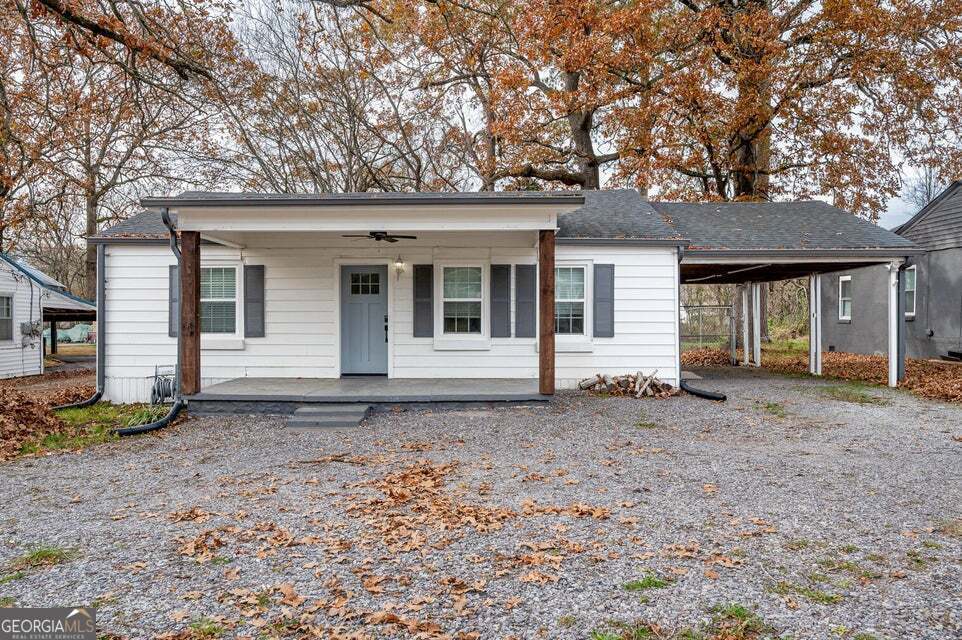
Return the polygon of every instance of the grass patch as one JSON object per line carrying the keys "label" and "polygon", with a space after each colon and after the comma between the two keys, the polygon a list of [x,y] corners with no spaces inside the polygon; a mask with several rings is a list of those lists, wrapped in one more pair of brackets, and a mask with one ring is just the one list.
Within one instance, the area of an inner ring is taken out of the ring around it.
{"label": "grass patch", "polygon": [[571,628],[576,624],[577,620],[574,615],[562,615],[558,621],[558,625],[563,628]]}
{"label": "grass patch", "polygon": [[642,421],[637,422],[635,426],[640,429],[654,429],[661,426],[654,422],[644,420],[640,420]]}
{"label": "grass patch", "polygon": [[27,575],[22,571],[15,571],[15,572],[4,575],[0,578],[0,585],[6,584],[13,581],[21,579]]}
{"label": "grass patch", "polygon": [[632,624],[620,621],[614,621],[607,623],[606,628],[593,630],[589,635],[590,640],[645,640],[652,639],[656,637],[653,632],[651,626],[645,623],[638,623]]}
{"label": "grass patch", "polygon": [[16,599],[10,596],[0,597],[0,607],[5,608],[13,606],[16,602]]}
{"label": "grass patch", "polygon": [[804,539],[797,539],[786,542],[784,545],[785,548],[792,551],[797,551],[802,550],[808,548],[812,544],[810,540]]}
{"label": "grass patch", "polygon": [[869,390],[873,388],[869,385],[856,382],[848,382],[843,384],[820,388],[821,394],[830,399],[843,402],[866,405],[871,405],[886,406],[891,404],[889,400],[869,393]]}
{"label": "grass patch", "polygon": [[943,522],[936,529],[938,532],[951,537],[962,538],[962,519],[956,519]]}
{"label": "grass patch", "polygon": [[653,589],[657,589],[666,587],[670,584],[670,580],[665,579],[653,574],[649,574],[642,578],[630,581],[623,584],[623,589],[630,592],[635,592]]}
{"label": "grass patch", "polygon": [[209,618],[201,618],[190,623],[189,627],[196,638],[216,638],[221,636],[225,632],[225,628]]}
{"label": "grass patch", "polygon": [[794,595],[800,596],[814,603],[825,605],[836,604],[844,600],[841,595],[828,592],[808,586],[785,581],[780,581],[771,589],[774,593],[785,596]]}
{"label": "grass patch", "polygon": [[17,571],[44,568],[57,565],[67,561],[77,556],[77,552],[73,550],[58,547],[43,545],[36,547],[29,552],[18,558],[11,563],[11,568]]}
{"label": "grass patch", "polygon": [[771,632],[771,627],[767,624],[751,609],[738,603],[732,603],[725,605],[720,605],[712,608],[713,618],[707,630],[710,638],[722,638],[726,640],[750,640]]}
{"label": "grass patch", "polygon": [[98,403],[88,407],[67,409],[54,412],[67,426],[66,430],[47,434],[38,439],[25,442],[20,446],[20,454],[34,454],[46,451],[77,450],[100,444],[117,440],[115,429],[143,424],[154,421],[166,414],[169,409],[163,405],[150,405],[142,404],[118,405],[107,403]]}
{"label": "grass patch", "polygon": [[779,418],[783,418],[787,415],[784,407],[781,403],[775,402],[766,402],[764,406],[765,411],[771,415]]}

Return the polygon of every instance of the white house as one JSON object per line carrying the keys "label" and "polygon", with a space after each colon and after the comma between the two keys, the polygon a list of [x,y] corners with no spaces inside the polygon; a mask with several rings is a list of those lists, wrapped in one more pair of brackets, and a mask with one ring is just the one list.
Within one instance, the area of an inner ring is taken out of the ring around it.
{"label": "white house", "polygon": [[21,259],[0,252],[0,378],[7,378],[42,374],[44,370],[43,337],[43,322],[56,318],[65,319],[93,319],[95,309],[93,304],[70,294],[66,287]]}
{"label": "white house", "polygon": [[[712,227],[691,234],[633,190],[578,192],[384,193],[302,195],[187,192],[178,196],[143,199],[144,212],[88,240],[99,246],[103,292],[100,339],[105,398],[118,402],[146,401],[156,366],[177,364],[179,339],[182,390],[188,397],[218,389],[236,379],[259,382],[259,398],[271,393],[292,398],[299,381],[375,375],[398,381],[515,380],[545,395],[597,373],[653,372],[672,385],[680,382],[679,291],[687,267],[693,279],[735,271],[739,260],[757,265],[753,277],[761,281],[764,267],[780,278],[788,271],[770,266],[792,263],[805,274],[839,268],[837,264],[884,262],[905,254],[906,244],[884,247],[888,231],[841,252],[751,256],[729,257],[727,247],[710,248]],[[180,268],[161,213],[166,212],[179,237]],[[878,229],[836,209],[838,219]],[[724,227],[738,224],[723,216],[715,216]]]}

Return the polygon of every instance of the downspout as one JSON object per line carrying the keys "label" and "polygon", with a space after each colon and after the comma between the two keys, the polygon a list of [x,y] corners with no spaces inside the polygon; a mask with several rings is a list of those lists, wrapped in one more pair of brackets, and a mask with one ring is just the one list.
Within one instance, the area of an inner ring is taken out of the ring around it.
{"label": "downspout", "polygon": [[[177,361],[175,369],[175,392],[174,401],[168,413],[157,421],[141,425],[118,429],[114,432],[121,436],[132,436],[157,430],[170,425],[173,421],[186,406],[186,402],[181,395],[180,374],[181,364],[180,360],[181,330],[177,331]],[[170,218],[168,208],[161,208],[161,217],[168,230],[170,247],[177,260],[178,268],[178,275],[181,273],[181,253],[177,243],[177,235],[176,230]],[[178,278],[178,300],[182,300],[180,279]]]}
{"label": "downspout", "polygon": [[105,276],[105,244],[97,244],[96,265],[97,274],[96,293],[96,309],[97,331],[96,352],[96,382],[95,393],[88,399],[75,403],[53,407],[53,410],[81,408],[96,404],[103,396],[105,389]]}

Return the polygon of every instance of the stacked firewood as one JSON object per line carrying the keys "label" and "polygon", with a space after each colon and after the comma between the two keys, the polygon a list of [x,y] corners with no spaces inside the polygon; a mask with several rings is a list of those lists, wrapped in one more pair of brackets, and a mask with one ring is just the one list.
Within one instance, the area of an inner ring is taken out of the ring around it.
{"label": "stacked firewood", "polygon": [[677,394],[679,390],[670,384],[659,380],[656,376],[657,370],[649,376],[645,376],[640,372],[618,376],[612,376],[597,374],[593,377],[582,380],[579,384],[580,389],[597,394],[641,398],[645,397],[666,398]]}

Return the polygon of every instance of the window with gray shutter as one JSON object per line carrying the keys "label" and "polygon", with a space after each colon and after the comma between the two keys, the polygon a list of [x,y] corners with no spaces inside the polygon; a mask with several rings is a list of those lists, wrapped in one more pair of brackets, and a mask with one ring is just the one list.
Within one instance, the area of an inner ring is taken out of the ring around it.
{"label": "window with gray shutter", "polygon": [[413,322],[413,337],[433,337],[433,320],[434,316],[433,303],[433,265],[414,265],[413,278],[414,315]]}
{"label": "window with gray shutter", "polygon": [[593,313],[594,337],[614,337],[614,264],[595,264],[593,268]]}
{"label": "window with gray shutter", "polygon": [[491,265],[491,298],[490,302],[491,322],[491,337],[511,337],[511,329],[510,307],[511,303],[511,265]]}
{"label": "window with gray shutter", "polygon": [[244,265],[244,337],[265,337],[265,306],[264,281],[265,269],[263,265]]}
{"label": "window with gray shutter", "polygon": [[537,288],[537,270],[536,265],[524,264],[515,265],[515,285],[516,293],[515,311],[516,315],[515,322],[515,337],[532,338],[536,336]]}

